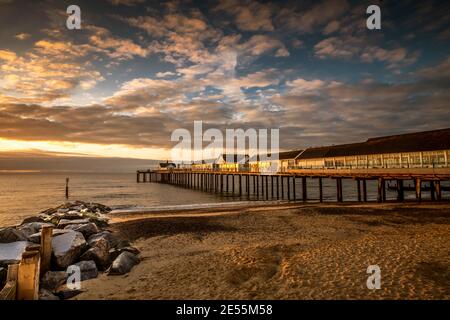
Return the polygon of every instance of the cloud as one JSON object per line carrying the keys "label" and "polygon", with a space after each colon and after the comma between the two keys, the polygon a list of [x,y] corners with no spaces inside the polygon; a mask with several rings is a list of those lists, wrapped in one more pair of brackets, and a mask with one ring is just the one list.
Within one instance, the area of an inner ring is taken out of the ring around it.
{"label": "cloud", "polygon": [[215,11],[224,12],[234,16],[234,22],[239,29],[243,31],[274,31],[274,27],[272,22],[272,18],[274,6],[270,4],[263,4],[256,1],[248,0],[244,1],[232,0],[222,0],[214,9]]}
{"label": "cloud", "polygon": [[122,5],[129,6],[134,6],[145,2],[145,0],[107,0],[107,1],[116,6]]}

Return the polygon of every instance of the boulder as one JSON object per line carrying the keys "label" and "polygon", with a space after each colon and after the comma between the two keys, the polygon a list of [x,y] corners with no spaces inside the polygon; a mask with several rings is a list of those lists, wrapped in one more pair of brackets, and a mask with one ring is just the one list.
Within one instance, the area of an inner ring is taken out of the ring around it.
{"label": "boulder", "polygon": [[31,243],[27,241],[17,241],[19,242],[4,243],[0,243],[0,267],[6,267],[10,264],[15,264],[21,262],[22,254]]}
{"label": "boulder", "polygon": [[26,235],[24,233],[17,229],[12,227],[8,227],[0,229],[0,243],[9,243],[21,241],[26,241],[27,239]]}
{"label": "boulder", "polygon": [[53,224],[49,223],[39,222],[30,222],[32,223],[28,223],[18,226],[17,229],[18,230],[25,234],[26,237],[28,237],[33,234],[40,232],[43,227],[45,226],[49,226],[53,227]]}
{"label": "boulder", "polygon": [[75,289],[71,289],[66,286],[68,285],[64,285],[57,289],[56,294],[61,300],[69,299],[79,294],[84,291]]}
{"label": "boulder", "polygon": [[108,231],[103,231],[96,234],[95,234],[88,238],[88,243],[90,247],[94,247],[96,242],[100,240],[98,239],[103,239],[107,241],[109,245],[110,248],[114,248],[119,243],[119,239],[110,232]]}
{"label": "boulder", "polygon": [[98,233],[99,231],[95,223],[89,223],[85,224],[71,224],[65,227],[64,229],[67,229],[77,231],[82,233],[85,238],[86,239],[87,239],[92,235]]}
{"label": "boulder", "polygon": [[[40,242],[41,237],[41,233],[39,232],[34,234],[33,234],[28,237],[28,240],[31,242],[39,244]],[[53,238],[54,237],[70,232],[74,230],[62,229],[53,229],[52,234]]]}
{"label": "boulder", "polygon": [[98,275],[98,270],[96,266],[96,263],[92,260],[88,260],[90,261],[81,261],[75,264],[76,267],[77,265],[80,269],[81,275],[81,281],[84,281],[89,279],[96,278]]}
{"label": "boulder", "polygon": [[126,251],[134,254],[137,255],[141,252],[136,248],[129,246],[130,247],[114,248],[109,250],[109,253],[111,260],[115,260],[122,252]]}
{"label": "boulder", "polygon": [[57,267],[65,269],[75,261],[83,252],[86,247],[86,242],[84,236],[79,232],[71,231],[58,236],[57,236],[52,239],[52,250],[54,261]]}
{"label": "boulder", "polygon": [[30,216],[32,217],[28,217],[23,220],[21,224],[22,225],[29,223],[36,222],[45,222],[43,218],[44,217],[38,216]]}
{"label": "boulder", "polygon": [[128,273],[133,267],[134,266],[140,262],[140,259],[135,255],[129,252],[124,251],[114,260],[108,273],[110,275],[122,275]]}
{"label": "boulder", "polygon": [[65,219],[61,219],[58,224],[57,228],[64,229],[66,226],[74,224],[86,224],[90,222],[89,219],[77,219],[73,220]]}
{"label": "boulder", "polygon": [[56,300],[60,300],[60,298],[52,293],[52,292],[46,289],[42,289],[42,287],[39,291],[38,298],[40,300],[49,301]]}
{"label": "boulder", "polygon": [[49,271],[45,273],[40,282],[40,287],[49,290],[53,292],[62,285],[66,283],[68,276],[66,272],[67,271]]}
{"label": "boulder", "polygon": [[109,254],[109,248],[110,250],[109,243],[103,238],[99,238],[94,244],[94,245],[80,256],[80,261],[86,261],[93,260],[97,266],[98,270],[105,270],[109,266],[111,262]]}

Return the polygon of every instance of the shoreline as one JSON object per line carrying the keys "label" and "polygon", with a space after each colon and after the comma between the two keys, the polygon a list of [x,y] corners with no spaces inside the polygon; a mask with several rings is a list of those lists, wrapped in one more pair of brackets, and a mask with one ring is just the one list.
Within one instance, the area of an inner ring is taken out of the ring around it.
{"label": "shoreline", "polygon": [[[117,234],[129,239],[141,252],[142,261],[127,276],[101,277],[83,282],[84,291],[74,299],[450,299],[450,259],[448,253],[450,242],[450,202],[430,203],[351,203],[337,204],[301,203],[270,206],[224,207],[213,210],[193,211],[150,212],[114,214],[110,226]],[[381,290],[370,290],[366,289],[367,265],[379,264],[383,273]]]}

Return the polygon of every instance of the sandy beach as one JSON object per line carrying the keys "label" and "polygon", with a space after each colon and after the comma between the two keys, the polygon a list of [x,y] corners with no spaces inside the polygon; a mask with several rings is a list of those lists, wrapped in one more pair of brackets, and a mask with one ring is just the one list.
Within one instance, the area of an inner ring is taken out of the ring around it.
{"label": "sandy beach", "polygon": [[[105,274],[82,283],[83,293],[73,299],[450,299],[450,204],[411,204],[335,204],[275,205],[248,207],[221,208],[212,210],[154,213],[115,214],[110,227],[129,240],[141,251],[142,262],[125,276],[109,276]],[[381,290],[369,290],[366,285],[368,265],[378,265],[381,270]]]}

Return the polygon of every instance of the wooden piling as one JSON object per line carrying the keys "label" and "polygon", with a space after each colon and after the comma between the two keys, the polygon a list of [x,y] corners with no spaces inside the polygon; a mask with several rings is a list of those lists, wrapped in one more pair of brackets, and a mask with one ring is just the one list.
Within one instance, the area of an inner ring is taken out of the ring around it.
{"label": "wooden piling", "polygon": [[378,178],[377,193],[377,202],[381,203],[382,201],[383,203],[383,191],[384,179],[382,178]]}
{"label": "wooden piling", "polygon": [[38,298],[39,285],[40,265],[40,255],[39,251],[25,251],[22,256],[22,259],[19,265],[18,271],[18,275],[17,300],[37,300]]}
{"label": "wooden piling", "polygon": [[46,272],[50,270],[50,266],[52,251],[52,235],[53,227],[51,226],[44,226],[41,230],[41,241],[40,252],[41,258],[40,273],[42,276]]}
{"label": "wooden piling", "polygon": [[285,177],[287,178],[287,192],[289,202],[291,200],[290,189],[290,180],[289,176]]}
{"label": "wooden piling", "polygon": [[305,202],[307,201],[307,179],[306,177],[302,177],[302,201]]}
{"label": "wooden piling", "polygon": [[10,264],[8,266],[6,283],[2,290],[0,292],[0,301],[5,300],[15,300],[17,295],[17,290],[18,274],[19,264]]}
{"label": "wooden piling", "polygon": [[429,181],[430,191],[430,197],[432,201],[433,201],[437,200],[435,198],[435,188],[434,181]]}
{"label": "wooden piling", "polygon": [[415,181],[415,190],[417,202],[418,200],[419,202],[422,200],[421,187],[421,180],[420,178],[416,178]]}
{"label": "wooden piling", "polygon": [[319,200],[322,204],[323,200],[323,190],[322,179],[323,178],[319,177]]}
{"label": "wooden piling", "polygon": [[293,190],[293,201],[296,201],[296,178],[295,174],[292,178],[293,182],[292,184]]}
{"label": "wooden piling", "polygon": [[397,181],[397,201],[404,201],[404,187],[403,180],[399,179]]}
{"label": "wooden piling", "polygon": [[367,183],[366,179],[364,179],[362,180],[363,194],[363,201],[366,202],[367,202]]}
{"label": "wooden piling", "polygon": [[65,198],[68,199],[69,197],[69,179],[67,176],[66,180],[65,193]]}
{"label": "wooden piling", "polygon": [[436,194],[436,197],[437,201],[441,201],[442,199],[442,192],[441,187],[440,180],[436,180],[438,181],[435,181],[434,185]]}
{"label": "wooden piling", "polygon": [[357,189],[357,196],[358,202],[361,202],[361,189],[360,180],[358,179],[356,179]]}

